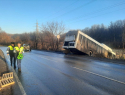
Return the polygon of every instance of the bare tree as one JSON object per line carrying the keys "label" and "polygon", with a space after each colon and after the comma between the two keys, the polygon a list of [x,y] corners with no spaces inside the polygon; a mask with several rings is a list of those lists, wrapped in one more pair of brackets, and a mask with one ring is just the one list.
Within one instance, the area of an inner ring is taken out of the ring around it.
{"label": "bare tree", "polygon": [[0,44],[5,45],[10,44],[11,40],[12,41],[14,40],[10,37],[12,36],[10,36],[4,31],[0,28]]}
{"label": "bare tree", "polygon": [[44,38],[45,40],[46,38],[46,43],[49,47],[50,48],[52,49],[50,50],[57,50],[58,48],[58,44],[59,46],[58,40],[56,36],[58,35],[62,35],[60,34],[64,33],[65,29],[65,27],[63,23],[61,22],[62,23],[56,22],[48,22],[48,23],[44,25],[45,24],[42,25],[41,32],[45,35]]}
{"label": "bare tree", "polygon": [[15,42],[21,41],[20,37],[18,36],[15,37]]}
{"label": "bare tree", "polygon": [[30,39],[32,42],[33,48],[37,48],[36,43],[36,32],[31,32],[30,35]]}
{"label": "bare tree", "polygon": [[28,32],[27,34],[26,32],[20,35],[21,42],[22,41],[24,43],[28,43],[30,41],[30,37]]}

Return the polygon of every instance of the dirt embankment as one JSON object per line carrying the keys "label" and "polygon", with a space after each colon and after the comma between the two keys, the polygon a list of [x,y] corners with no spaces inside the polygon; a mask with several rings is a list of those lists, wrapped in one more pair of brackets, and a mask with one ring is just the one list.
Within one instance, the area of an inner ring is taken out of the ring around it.
{"label": "dirt embankment", "polygon": [[[1,80],[1,76],[5,73],[8,73],[8,68],[6,62],[5,57],[1,49],[0,52],[0,78]],[[12,87],[10,86],[9,86],[2,88],[0,91],[0,95],[13,95],[12,91]]]}
{"label": "dirt embankment", "polygon": [[4,55],[1,49],[0,51],[0,76],[2,76],[2,74],[8,72],[8,70],[5,59]]}
{"label": "dirt embankment", "polygon": [[113,49],[113,50],[116,54],[116,59],[125,59],[125,48],[124,50],[122,49]]}

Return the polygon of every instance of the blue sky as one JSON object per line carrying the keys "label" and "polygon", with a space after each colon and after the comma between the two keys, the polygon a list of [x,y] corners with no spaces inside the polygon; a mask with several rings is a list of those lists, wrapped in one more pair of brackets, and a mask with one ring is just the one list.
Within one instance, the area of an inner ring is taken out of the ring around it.
{"label": "blue sky", "polygon": [[86,27],[90,27],[95,24],[102,24],[102,23],[107,26],[109,25],[111,21],[121,20],[125,19],[125,0],[0,0],[0,27],[5,31],[12,34],[17,33],[30,32],[35,31],[35,26],[36,20],[38,21],[39,25],[39,26],[48,22],[55,21],[62,22],[64,23],[66,27],[66,31],[74,29],[83,29]]}

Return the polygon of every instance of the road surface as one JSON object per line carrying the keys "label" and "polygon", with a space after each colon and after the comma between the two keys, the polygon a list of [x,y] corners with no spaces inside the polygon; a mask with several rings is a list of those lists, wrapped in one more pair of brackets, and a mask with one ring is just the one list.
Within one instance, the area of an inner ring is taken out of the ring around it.
{"label": "road surface", "polygon": [[[49,52],[32,50],[31,52],[26,52],[24,53],[24,57],[22,61],[22,71],[20,74],[16,68],[16,74],[18,75],[19,79],[20,80],[27,95],[125,95],[125,65],[115,64],[110,62],[106,62],[93,59],[90,58],[92,57],[82,56],[83,57],[60,54]],[[6,52],[6,47],[0,47],[0,50],[1,48],[5,54]],[[7,56],[6,53],[5,56]]]}

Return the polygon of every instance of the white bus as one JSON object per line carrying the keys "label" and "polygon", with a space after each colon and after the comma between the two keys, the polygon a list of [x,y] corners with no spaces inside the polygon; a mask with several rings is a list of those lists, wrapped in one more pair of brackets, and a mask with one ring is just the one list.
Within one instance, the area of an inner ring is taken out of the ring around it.
{"label": "white bus", "polygon": [[108,58],[114,58],[116,54],[112,51],[112,49],[104,44],[102,44],[92,38],[84,33],[78,30],[72,30],[74,31],[69,31],[66,35],[63,48],[65,49],[64,53],[70,53],[68,52],[77,53],[82,53],[87,54],[91,56],[100,56]]}

